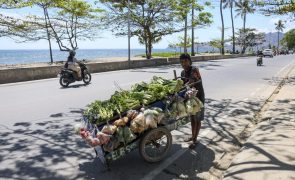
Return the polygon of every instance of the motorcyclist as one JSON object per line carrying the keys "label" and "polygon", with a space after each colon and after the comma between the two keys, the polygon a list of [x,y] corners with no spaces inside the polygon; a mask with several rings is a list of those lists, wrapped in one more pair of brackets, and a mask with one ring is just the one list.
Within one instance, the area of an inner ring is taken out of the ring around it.
{"label": "motorcyclist", "polygon": [[258,51],[257,56],[257,57],[261,57],[262,59],[263,55],[262,51]]}
{"label": "motorcyclist", "polygon": [[76,58],[75,59],[76,52],[72,50],[70,52],[69,50],[69,55],[67,59],[67,61],[65,65],[65,67],[74,71],[75,72],[76,72],[78,79],[81,79],[81,69]]}
{"label": "motorcyclist", "polygon": [[264,56],[262,51],[258,51],[257,54],[258,59],[257,57],[257,63],[260,61],[262,65],[263,61],[263,56]]}

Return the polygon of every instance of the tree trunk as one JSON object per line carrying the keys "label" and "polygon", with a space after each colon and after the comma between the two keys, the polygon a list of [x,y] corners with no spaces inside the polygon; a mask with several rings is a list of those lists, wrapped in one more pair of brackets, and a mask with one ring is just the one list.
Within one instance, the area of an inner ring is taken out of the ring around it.
{"label": "tree trunk", "polygon": [[223,16],[223,12],[222,8],[223,10],[222,3],[224,1],[220,0],[220,8],[221,20],[222,24],[222,28],[221,32],[222,30],[221,44],[221,54],[224,55],[224,21]]}
{"label": "tree trunk", "polygon": [[145,46],[146,58],[148,54],[148,47],[147,38],[146,31],[144,31],[144,38]]}
{"label": "tree trunk", "polygon": [[194,7],[192,3],[192,37],[191,44],[192,42],[191,47],[191,56],[195,56],[194,45]]}
{"label": "tree trunk", "polygon": [[50,59],[52,65],[53,62],[52,50],[51,43],[50,34],[48,28],[48,22],[46,16],[46,12],[45,7],[43,7],[44,15],[45,22],[47,34],[47,38],[49,45]]}
{"label": "tree trunk", "polygon": [[187,53],[187,16],[186,14],[185,21],[185,25],[184,38],[184,53]]}
{"label": "tree trunk", "polygon": [[235,30],[234,26],[233,13],[233,2],[231,2],[231,8],[230,6],[231,10],[231,14],[232,28],[233,42],[233,49],[232,50],[235,55]]}
{"label": "tree trunk", "polygon": [[246,14],[244,14],[243,27],[243,42],[242,49],[241,53],[244,54],[246,50],[246,46],[245,48],[246,44],[246,29],[245,31],[246,25]]}
{"label": "tree trunk", "polygon": [[278,45],[277,46],[279,51],[279,30],[278,32]]}
{"label": "tree trunk", "polygon": [[147,56],[147,59],[151,59],[152,55],[151,57],[152,51],[152,39],[150,31],[147,31],[147,43],[148,41],[147,45],[148,49],[147,54],[146,58]]}
{"label": "tree trunk", "polygon": [[152,55],[151,57],[152,51],[152,44],[150,39],[148,45],[148,50],[147,59],[151,59]]}

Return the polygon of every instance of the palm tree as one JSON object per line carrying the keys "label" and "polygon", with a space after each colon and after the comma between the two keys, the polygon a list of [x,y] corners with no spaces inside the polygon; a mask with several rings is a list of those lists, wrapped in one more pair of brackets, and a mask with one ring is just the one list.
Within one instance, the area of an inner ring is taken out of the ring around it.
{"label": "palm tree", "polygon": [[284,24],[282,20],[279,20],[276,24],[275,22],[276,27],[275,28],[278,32],[278,43],[277,48],[279,51],[279,32],[283,32],[284,27],[285,28]]}
{"label": "palm tree", "polygon": [[223,0],[224,4],[223,8],[230,8],[231,14],[232,30],[232,38],[233,48],[232,50],[234,54],[235,52],[235,32],[233,13],[233,8],[237,3],[237,1],[235,0]]}
{"label": "palm tree", "polygon": [[191,42],[191,56],[195,56],[194,46],[195,42],[195,34],[194,36],[195,32],[194,34],[195,27],[195,23],[194,20],[195,22],[194,18],[195,14],[194,12],[197,4],[196,4],[196,0],[192,0],[191,9],[192,9],[191,24],[192,28],[191,37],[192,35]]}
{"label": "palm tree", "polygon": [[222,26],[222,30],[221,45],[221,54],[224,55],[224,25],[223,12],[222,3],[223,5],[223,0],[220,0],[220,10],[221,18]]}
{"label": "palm tree", "polygon": [[[239,0],[239,2],[235,5],[237,5],[237,9],[235,10],[237,13],[236,17],[239,16],[241,16],[243,20],[243,31],[245,34],[246,24],[246,18],[247,14],[253,14],[255,10],[252,5],[251,5],[249,0]],[[241,53],[244,54],[246,49],[245,46],[245,37],[243,41]]]}

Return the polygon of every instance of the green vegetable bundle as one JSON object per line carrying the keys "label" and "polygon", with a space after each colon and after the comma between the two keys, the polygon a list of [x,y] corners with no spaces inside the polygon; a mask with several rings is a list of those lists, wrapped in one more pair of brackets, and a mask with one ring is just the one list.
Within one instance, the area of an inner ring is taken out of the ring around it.
{"label": "green vegetable bundle", "polygon": [[154,76],[150,83],[143,82],[133,85],[130,91],[125,90],[117,91],[113,94],[109,100],[105,101],[99,101],[97,100],[90,104],[86,110],[85,109],[84,115],[89,119],[91,123],[96,124],[106,123],[109,120],[116,114],[120,114],[129,110],[137,108],[143,105],[148,105],[153,102],[160,100],[171,94],[178,92],[183,86],[183,81],[178,79],[179,80],[168,80],[160,77]]}

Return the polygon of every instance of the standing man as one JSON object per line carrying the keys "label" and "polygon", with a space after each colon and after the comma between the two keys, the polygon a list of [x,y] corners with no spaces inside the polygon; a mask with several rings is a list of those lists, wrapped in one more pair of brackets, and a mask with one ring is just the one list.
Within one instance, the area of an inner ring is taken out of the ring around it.
{"label": "standing man", "polygon": [[[192,63],[190,55],[186,53],[180,55],[180,62],[183,69],[181,73],[182,80],[183,80],[185,84],[190,84],[198,81],[200,81],[192,86],[195,87],[198,92],[197,97],[204,105],[205,101],[205,96],[203,87],[202,83],[202,79],[198,68],[194,66],[192,66]],[[200,112],[199,111],[196,115],[192,115],[189,117],[191,120],[192,136],[184,140],[186,142],[192,142],[189,147],[189,148],[194,149],[197,143],[197,137],[199,133],[201,126],[201,121],[204,120],[204,107],[203,107]]]}

